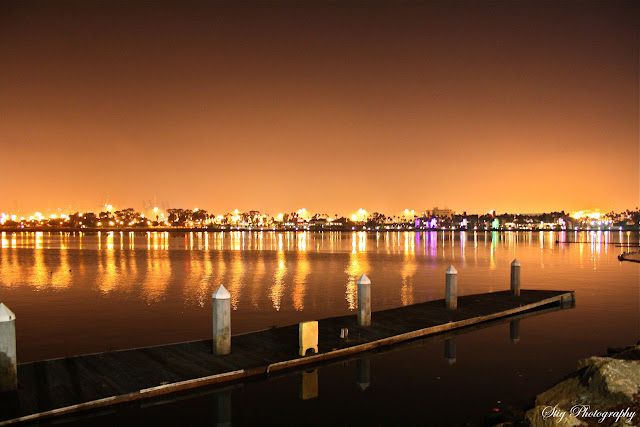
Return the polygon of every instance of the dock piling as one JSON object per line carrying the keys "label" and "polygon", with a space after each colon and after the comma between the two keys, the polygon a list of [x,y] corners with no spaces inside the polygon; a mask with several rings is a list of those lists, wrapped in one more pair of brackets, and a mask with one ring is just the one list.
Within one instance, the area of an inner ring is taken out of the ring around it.
{"label": "dock piling", "polygon": [[0,302],[0,392],[17,390],[18,383],[17,378],[16,338],[15,329],[15,314],[4,304]]}
{"label": "dock piling", "polygon": [[521,266],[518,260],[514,258],[514,260],[511,264],[511,278],[510,280],[511,294],[515,296],[520,296],[520,270]]}
{"label": "dock piling", "polygon": [[571,307],[575,307],[575,292],[570,292],[570,296],[564,297],[561,299],[561,306],[566,308]]}
{"label": "dock piling", "polygon": [[371,283],[370,279],[363,273],[357,281],[357,290],[358,294],[357,299],[358,303],[357,312],[357,321],[359,326],[371,326],[371,288],[370,290]]}
{"label": "dock piling", "polygon": [[452,310],[457,309],[457,270],[451,264],[446,271],[446,287],[445,302],[446,308]]}
{"label": "dock piling", "polygon": [[227,355],[231,353],[231,339],[230,316],[230,294],[226,288],[221,284],[213,294],[213,355]]}

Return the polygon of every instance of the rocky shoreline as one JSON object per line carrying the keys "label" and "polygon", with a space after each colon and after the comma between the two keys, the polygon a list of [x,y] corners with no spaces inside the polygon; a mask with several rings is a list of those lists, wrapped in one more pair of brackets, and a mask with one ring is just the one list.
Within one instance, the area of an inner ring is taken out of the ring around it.
{"label": "rocky shoreline", "polygon": [[559,381],[556,385],[540,394],[536,397],[534,407],[525,412],[515,411],[508,421],[504,415],[502,420],[494,419],[498,423],[490,421],[486,424],[498,427],[523,426],[560,426],[564,427],[575,426],[610,426],[615,427],[640,426],[640,341],[637,345],[619,349],[609,348],[606,356],[594,356],[579,361],[577,369]]}

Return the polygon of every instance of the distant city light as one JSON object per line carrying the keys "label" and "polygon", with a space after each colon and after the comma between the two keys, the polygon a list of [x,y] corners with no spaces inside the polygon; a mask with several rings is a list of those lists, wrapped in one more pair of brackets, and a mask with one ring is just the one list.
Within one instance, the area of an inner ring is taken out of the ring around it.
{"label": "distant city light", "polygon": [[[468,229],[501,230],[586,230],[633,230],[638,228],[640,211],[633,211],[602,213],[598,210],[574,212],[570,215],[558,211],[542,214],[509,214],[475,215],[459,214],[447,209],[435,209],[431,211],[416,211],[408,208],[391,217],[377,212],[374,216],[362,207],[346,216],[346,222],[336,220],[341,216],[310,212],[304,207],[291,214],[279,213],[273,216],[254,210],[243,213],[236,209],[232,213],[213,215],[196,207],[192,209],[170,209],[165,215],[158,206],[152,208],[154,220],[131,208],[105,212],[106,208],[113,209],[113,205],[103,205],[102,212],[72,213],[49,213],[54,209],[47,209],[48,217],[39,212],[26,218],[10,213],[0,213],[0,225],[4,227],[45,227],[86,228],[110,226],[115,227],[131,227],[178,228],[201,227],[213,230],[229,229],[232,224],[234,230],[266,230],[272,228],[287,230],[298,228],[302,230],[337,230],[355,225],[370,230],[429,230],[439,229],[464,230]],[[79,222],[76,217],[84,220]]]}
{"label": "distant city light", "polygon": [[602,213],[598,211],[600,210],[597,210],[593,211],[580,211],[572,213],[570,216],[575,219],[587,219],[600,220]]}

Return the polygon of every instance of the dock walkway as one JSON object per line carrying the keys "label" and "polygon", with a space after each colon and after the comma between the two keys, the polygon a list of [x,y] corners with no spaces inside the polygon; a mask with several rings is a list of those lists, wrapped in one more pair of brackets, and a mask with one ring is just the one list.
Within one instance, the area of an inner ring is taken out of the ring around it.
{"label": "dock walkway", "polygon": [[[443,299],[372,313],[372,324],[368,327],[358,327],[355,314],[319,320],[318,354],[302,357],[298,356],[298,324],[233,336],[231,354],[223,356],[212,355],[212,340],[205,340],[47,360],[18,365],[19,387],[17,391],[0,394],[0,425],[22,422],[159,395],[201,386],[232,381],[321,362],[325,360],[345,357],[375,348],[456,329],[574,300],[572,291],[522,290],[520,296],[513,296],[507,291],[458,297],[457,310],[446,310]],[[348,328],[348,339],[340,338],[341,328]]]}

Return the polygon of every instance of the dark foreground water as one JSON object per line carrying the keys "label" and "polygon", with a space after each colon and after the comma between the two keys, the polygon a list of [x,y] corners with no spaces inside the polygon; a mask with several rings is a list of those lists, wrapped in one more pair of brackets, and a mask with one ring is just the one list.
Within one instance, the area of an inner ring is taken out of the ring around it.
{"label": "dark foreground water", "polygon": [[576,290],[576,308],[521,320],[519,341],[512,342],[508,323],[456,336],[456,361],[445,357],[445,341],[430,340],[306,372],[297,372],[263,381],[253,381],[222,391],[207,389],[98,411],[68,422],[102,424],[124,423],[167,424],[279,424],[456,425],[468,422],[481,424],[485,417],[529,404],[534,396],[574,369],[578,359],[606,352],[606,348],[634,344],[640,337],[640,264],[617,261],[619,253],[638,249],[638,234],[628,232],[432,233],[302,233],[238,232],[226,233],[68,235],[63,233],[2,234],[0,257],[0,298],[17,316],[18,356],[20,362],[86,353],[206,338],[211,335],[211,293],[223,282],[232,294],[232,325],[234,334],[355,312],[357,276],[365,272],[372,280],[373,310],[444,298],[444,271],[451,263],[457,268],[459,295],[508,289],[510,262],[517,257],[522,265],[522,288]]}

